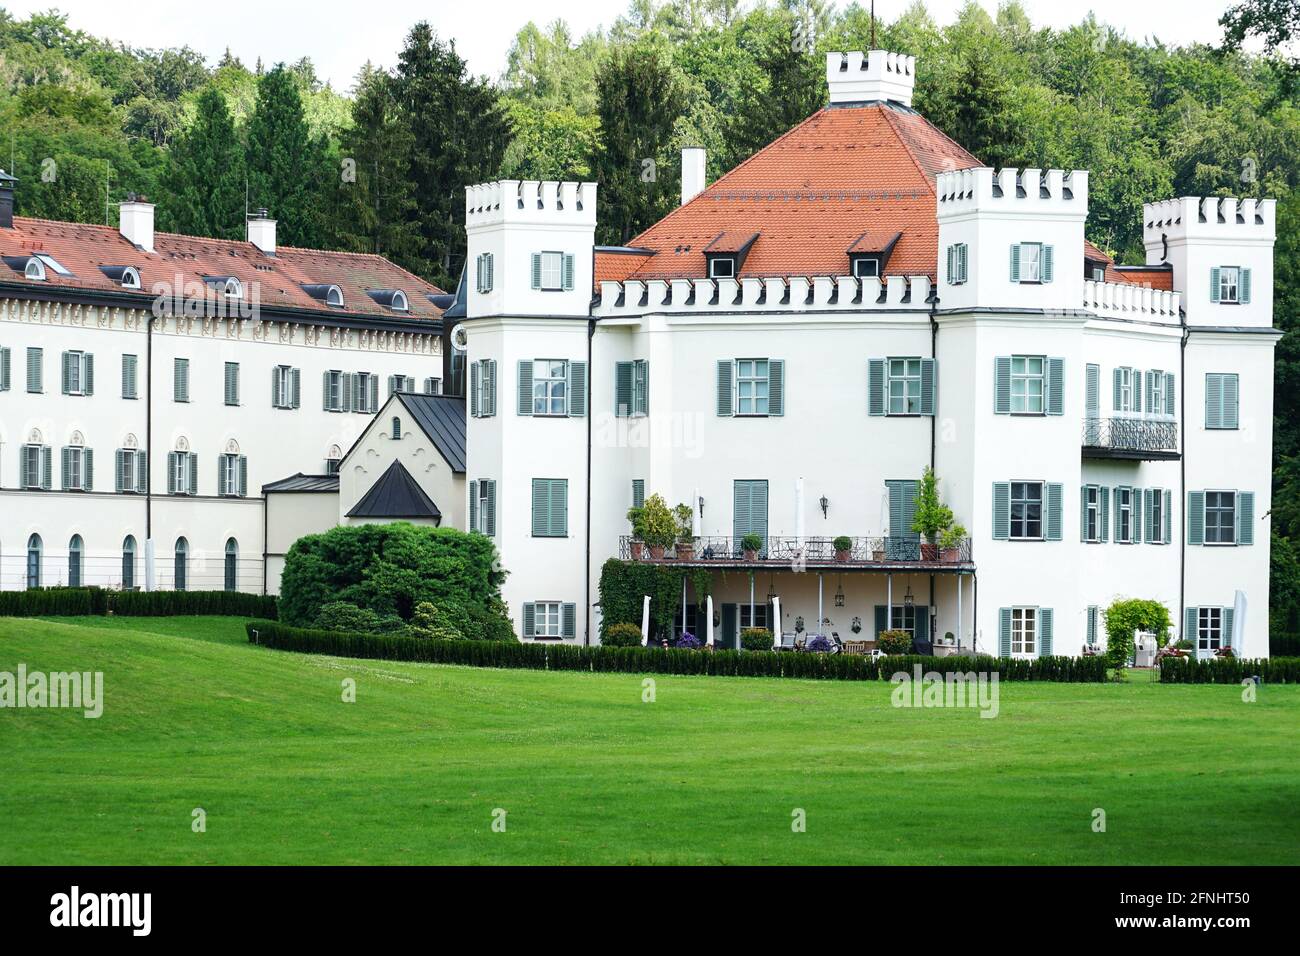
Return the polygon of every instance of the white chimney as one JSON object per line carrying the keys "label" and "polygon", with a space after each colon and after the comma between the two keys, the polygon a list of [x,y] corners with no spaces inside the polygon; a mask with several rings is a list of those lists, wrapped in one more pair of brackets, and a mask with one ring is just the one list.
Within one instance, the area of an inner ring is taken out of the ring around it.
{"label": "white chimney", "polygon": [[703,191],[706,187],[706,150],[702,147],[684,147],[682,151],[681,174],[681,204],[684,205]]}
{"label": "white chimney", "polygon": [[271,256],[276,255],[276,233],[277,221],[268,217],[267,209],[262,208],[253,211],[247,220],[247,240],[265,254]]}
{"label": "white chimney", "polygon": [[147,252],[154,253],[154,205],[145,201],[143,197],[138,197],[132,194],[127,199],[119,204],[119,230],[121,235],[137,247]]}
{"label": "white chimney", "polygon": [[915,57],[881,50],[873,50],[864,55],[861,51],[842,53],[827,53],[827,77],[831,104],[860,104],[888,101],[910,107],[915,83]]}

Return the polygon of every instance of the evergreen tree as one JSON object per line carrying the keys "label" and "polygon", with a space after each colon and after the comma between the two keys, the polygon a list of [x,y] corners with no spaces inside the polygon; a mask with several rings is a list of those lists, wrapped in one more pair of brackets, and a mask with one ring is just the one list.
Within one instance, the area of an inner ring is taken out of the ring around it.
{"label": "evergreen tree", "polygon": [[186,234],[228,239],[244,239],[244,155],[224,95],[209,86],[198,97],[194,122],[169,150],[165,182],[166,198],[160,205],[160,219],[166,229]]}
{"label": "evergreen tree", "polygon": [[278,64],[258,81],[256,105],[248,124],[246,160],[249,202],[252,207],[266,207],[279,223],[279,243],[291,246],[318,246],[322,244],[322,229],[317,202],[325,175],[323,145],[310,137],[296,78],[283,64]]}

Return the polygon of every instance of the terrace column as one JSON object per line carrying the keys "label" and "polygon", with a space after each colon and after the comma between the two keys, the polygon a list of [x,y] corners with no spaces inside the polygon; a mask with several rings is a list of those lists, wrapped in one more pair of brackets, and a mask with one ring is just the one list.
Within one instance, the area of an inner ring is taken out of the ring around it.
{"label": "terrace column", "polygon": [[892,573],[887,573],[887,602],[886,607],[887,611],[886,630],[892,630]]}
{"label": "terrace column", "polygon": [[754,572],[751,571],[749,575],[749,593],[750,627],[755,627],[755,622],[754,610],[755,606],[755,579]]}
{"label": "terrace column", "polygon": [[957,588],[957,641],[959,652],[962,644],[963,634],[963,624],[964,620],[962,612],[962,576],[959,572],[956,576]]}
{"label": "terrace column", "polygon": [[682,627],[681,629],[683,636],[686,632],[687,610],[687,580],[684,575],[682,586]]}
{"label": "terrace column", "polygon": [[817,631],[814,633],[821,633],[822,621],[824,620],[823,601],[823,581],[824,577],[823,573],[819,572],[818,577],[818,614]]}

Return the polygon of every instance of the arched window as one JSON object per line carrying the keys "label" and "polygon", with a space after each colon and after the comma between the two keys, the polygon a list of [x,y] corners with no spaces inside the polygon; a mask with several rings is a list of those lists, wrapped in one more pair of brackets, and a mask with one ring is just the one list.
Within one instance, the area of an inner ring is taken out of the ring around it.
{"label": "arched window", "polygon": [[32,589],[41,587],[42,539],[38,534],[32,534],[29,539],[27,547],[27,588]]}
{"label": "arched window", "polygon": [[176,539],[174,554],[174,590],[186,590],[187,582],[188,548],[187,539],[183,536]]}
{"label": "arched window", "polygon": [[396,290],[393,295],[391,303],[391,308],[395,311],[404,312],[409,310],[409,304],[405,293],[400,290]]}
{"label": "arched window", "polygon": [[26,278],[40,281],[44,281],[46,278],[45,268],[42,262],[36,258],[32,258],[27,261],[24,274]]}
{"label": "arched window", "polygon": [[228,539],[225,545],[224,570],[224,586],[226,591],[233,591],[237,590],[238,543],[233,537]]}
{"label": "arched window", "polygon": [[232,277],[227,279],[224,289],[225,298],[242,298],[242,285],[239,279]]}
{"label": "arched window", "polygon": [[326,304],[330,306],[342,307],[344,302],[342,293],[338,286],[330,286],[326,294]]}
{"label": "arched window", "polygon": [[338,473],[340,469],[342,456],[342,449],[337,445],[333,445],[327,450],[326,463],[326,474],[334,475]]}
{"label": "arched window", "polygon": [[402,436],[401,421],[400,417],[392,417],[391,426],[391,436],[393,439],[400,440]]}
{"label": "arched window", "polygon": [[124,540],[122,546],[122,589],[131,590],[135,588],[134,578],[136,551],[136,539],[129,534]]}
{"label": "arched window", "polygon": [[83,541],[80,535],[74,534],[69,542],[68,551],[68,587],[80,587],[82,583]]}
{"label": "arched window", "polygon": [[130,289],[141,289],[141,280],[139,272],[133,267],[126,267],[122,273],[121,284],[123,288]]}

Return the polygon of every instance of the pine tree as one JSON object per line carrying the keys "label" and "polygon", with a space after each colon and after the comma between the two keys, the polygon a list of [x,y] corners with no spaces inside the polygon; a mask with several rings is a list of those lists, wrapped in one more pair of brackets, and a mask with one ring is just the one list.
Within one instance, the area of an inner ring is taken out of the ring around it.
{"label": "pine tree", "polygon": [[248,124],[246,163],[248,174],[248,195],[251,206],[267,208],[279,224],[279,241],[286,246],[322,246],[322,226],[318,203],[326,175],[323,147],[310,137],[296,78],[281,63],[258,80],[256,105]]}
{"label": "pine tree", "polygon": [[244,239],[244,155],[224,95],[209,86],[198,96],[195,120],[188,130],[174,143],[169,153],[165,180],[167,197],[160,209],[163,225],[170,230],[186,234],[228,239]]}

